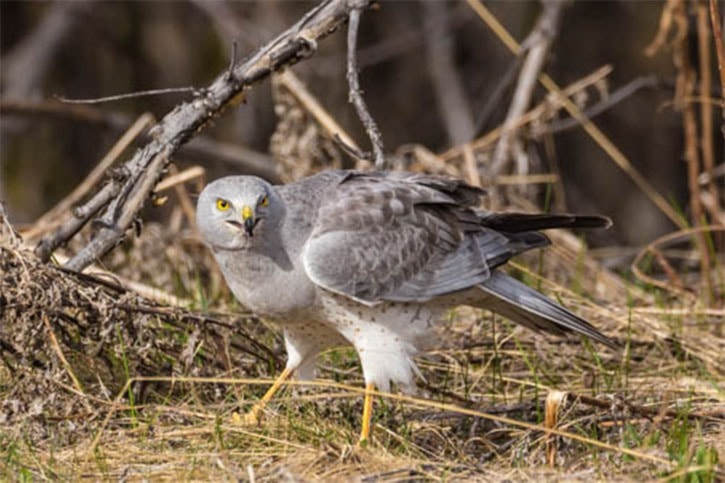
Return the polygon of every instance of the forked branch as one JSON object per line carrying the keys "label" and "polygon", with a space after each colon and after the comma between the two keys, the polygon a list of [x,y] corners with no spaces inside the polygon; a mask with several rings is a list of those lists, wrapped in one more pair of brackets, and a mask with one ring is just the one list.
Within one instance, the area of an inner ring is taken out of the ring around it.
{"label": "forked branch", "polygon": [[331,33],[348,19],[352,11],[359,11],[370,6],[373,0],[326,0],[316,6],[293,26],[262,47],[240,64],[234,63],[217,77],[207,88],[201,90],[191,101],[180,104],[165,116],[151,132],[152,140],[136,152],[93,197],[75,211],[75,215],[58,228],[56,232],[43,239],[36,248],[36,253],[42,260],[48,260],[55,249],[67,241],[98,212],[104,210],[97,222],[99,228],[91,242],[66,263],[66,268],[79,271],[112,249],[123,237],[177,150],[206,126],[209,121],[220,115],[224,109],[242,99],[245,89],[277,71],[314,54],[318,41]]}

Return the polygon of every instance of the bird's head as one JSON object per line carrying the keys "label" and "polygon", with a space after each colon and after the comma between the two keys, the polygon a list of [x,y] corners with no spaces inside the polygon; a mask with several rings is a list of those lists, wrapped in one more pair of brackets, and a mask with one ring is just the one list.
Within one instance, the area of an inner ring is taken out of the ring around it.
{"label": "bird's head", "polygon": [[249,246],[253,237],[261,234],[276,224],[281,214],[282,204],[274,187],[262,179],[252,176],[233,176],[219,179],[207,185],[200,195],[197,202],[197,224],[206,243],[213,247],[223,249],[239,249]]}

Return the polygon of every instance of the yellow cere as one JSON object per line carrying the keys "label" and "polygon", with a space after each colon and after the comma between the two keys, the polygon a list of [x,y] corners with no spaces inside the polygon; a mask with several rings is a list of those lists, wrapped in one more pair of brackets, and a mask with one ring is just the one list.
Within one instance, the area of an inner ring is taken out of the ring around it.
{"label": "yellow cere", "polygon": [[216,207],[221,211],[225,211],[229,209],[230,208],[230,204],[226,200],[219,198],[216,202]]}
{"label": "yellow cere", "polygon": [[249,206],[244,206],[242,209],[242,218],[245,220],[252,218],[253,214],[253,209]]}

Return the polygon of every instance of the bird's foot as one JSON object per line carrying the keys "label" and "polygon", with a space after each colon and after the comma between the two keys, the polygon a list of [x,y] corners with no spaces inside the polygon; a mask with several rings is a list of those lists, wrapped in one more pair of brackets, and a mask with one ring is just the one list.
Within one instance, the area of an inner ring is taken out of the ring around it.
{"label": "bird's foot", "polygon": [[231,416],[231,424],[239,426],[260,426],[264,419],[262,410],[255,407],[251,410],[245,414],[241,414],[235,411]]}

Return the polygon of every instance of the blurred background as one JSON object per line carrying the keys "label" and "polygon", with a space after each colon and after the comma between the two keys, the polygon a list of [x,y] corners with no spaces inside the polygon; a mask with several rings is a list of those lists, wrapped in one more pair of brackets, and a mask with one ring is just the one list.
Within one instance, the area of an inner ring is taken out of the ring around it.
{"label": "blurred background", "polygon": [[[299,1],[215,2],[202,1],[30,2],[0,1],[0,41],[2,92],[0,194],[14,223],[30,223],[50,208],[81,181],[139,114],[149,111],[159,118],[191,94],[170,94],[91,105],[86,117],[48,108],[54,95],[70,98],[91,98],[168,87],[204,87],[229,64],[233,40],[237,39],[240,59],[300,19],[316,3]],[[504,122],[516,87],[521,64],[467,2],[396,1],[382,3],[378,9],[363,14],[359,44],[361,82],[370,111],[381,127],[386,150],[392,153],[416,143],[437,154],[487,133]],[[691,92],[691,96],[709,99],[721,95],[713,46],[710,59],[699,59],[696,2],[681,2],[689,29],[669,32],[659,49],[644,53],[657,36],[664,2],[607,1],[565,3],[544,69],[563,88],[609,65],[612,72],[579,90],[573,98],[582,110],[604,108],[593,120],[644,177],[685,218],[690,209],[682,106],[675,101],[682,67],[675,67],[672,44],[678,40],[697,76],[702,62],[709,62],[713,77],[711,92]],[[525,192],[542,207],[551,197],[554,209],[605,214],[615,219],[615,229],[594,236],[596,245],[638,246],[675,229],[675,225],[579,126],[557,110],[526,126],[517,142],[518,150],[503,174],[557,173],[555,190],[539,184]],[[370,144],[348,99],[345,32],[340,30],[319,43],[319,53],[292,68],[318,100],[363,148]],[[270,154],[270,140],[277,124],[270,81],[254,86],[245,103],[216,120],[203,133],[205,137],[244,148],[240,157],[254,160],[257,174],[276,162]],[[537,1],[484,3],[520,43],[534,30],[544,7]],[[207,180],[230,173],[250,172],[249,163],[187,155],[180,151],[174,160],[178,166],[201,165],[207,170]],[[716,166],[722,171],[723,155],[722,117],[716,100],[710,116]],[[495,145],[476,153],[482,178],[495,153]],[[534,89],[529,109],[546,100],[547,92],[539,85]],[[697,128],[709,129],[697,113]]]}

